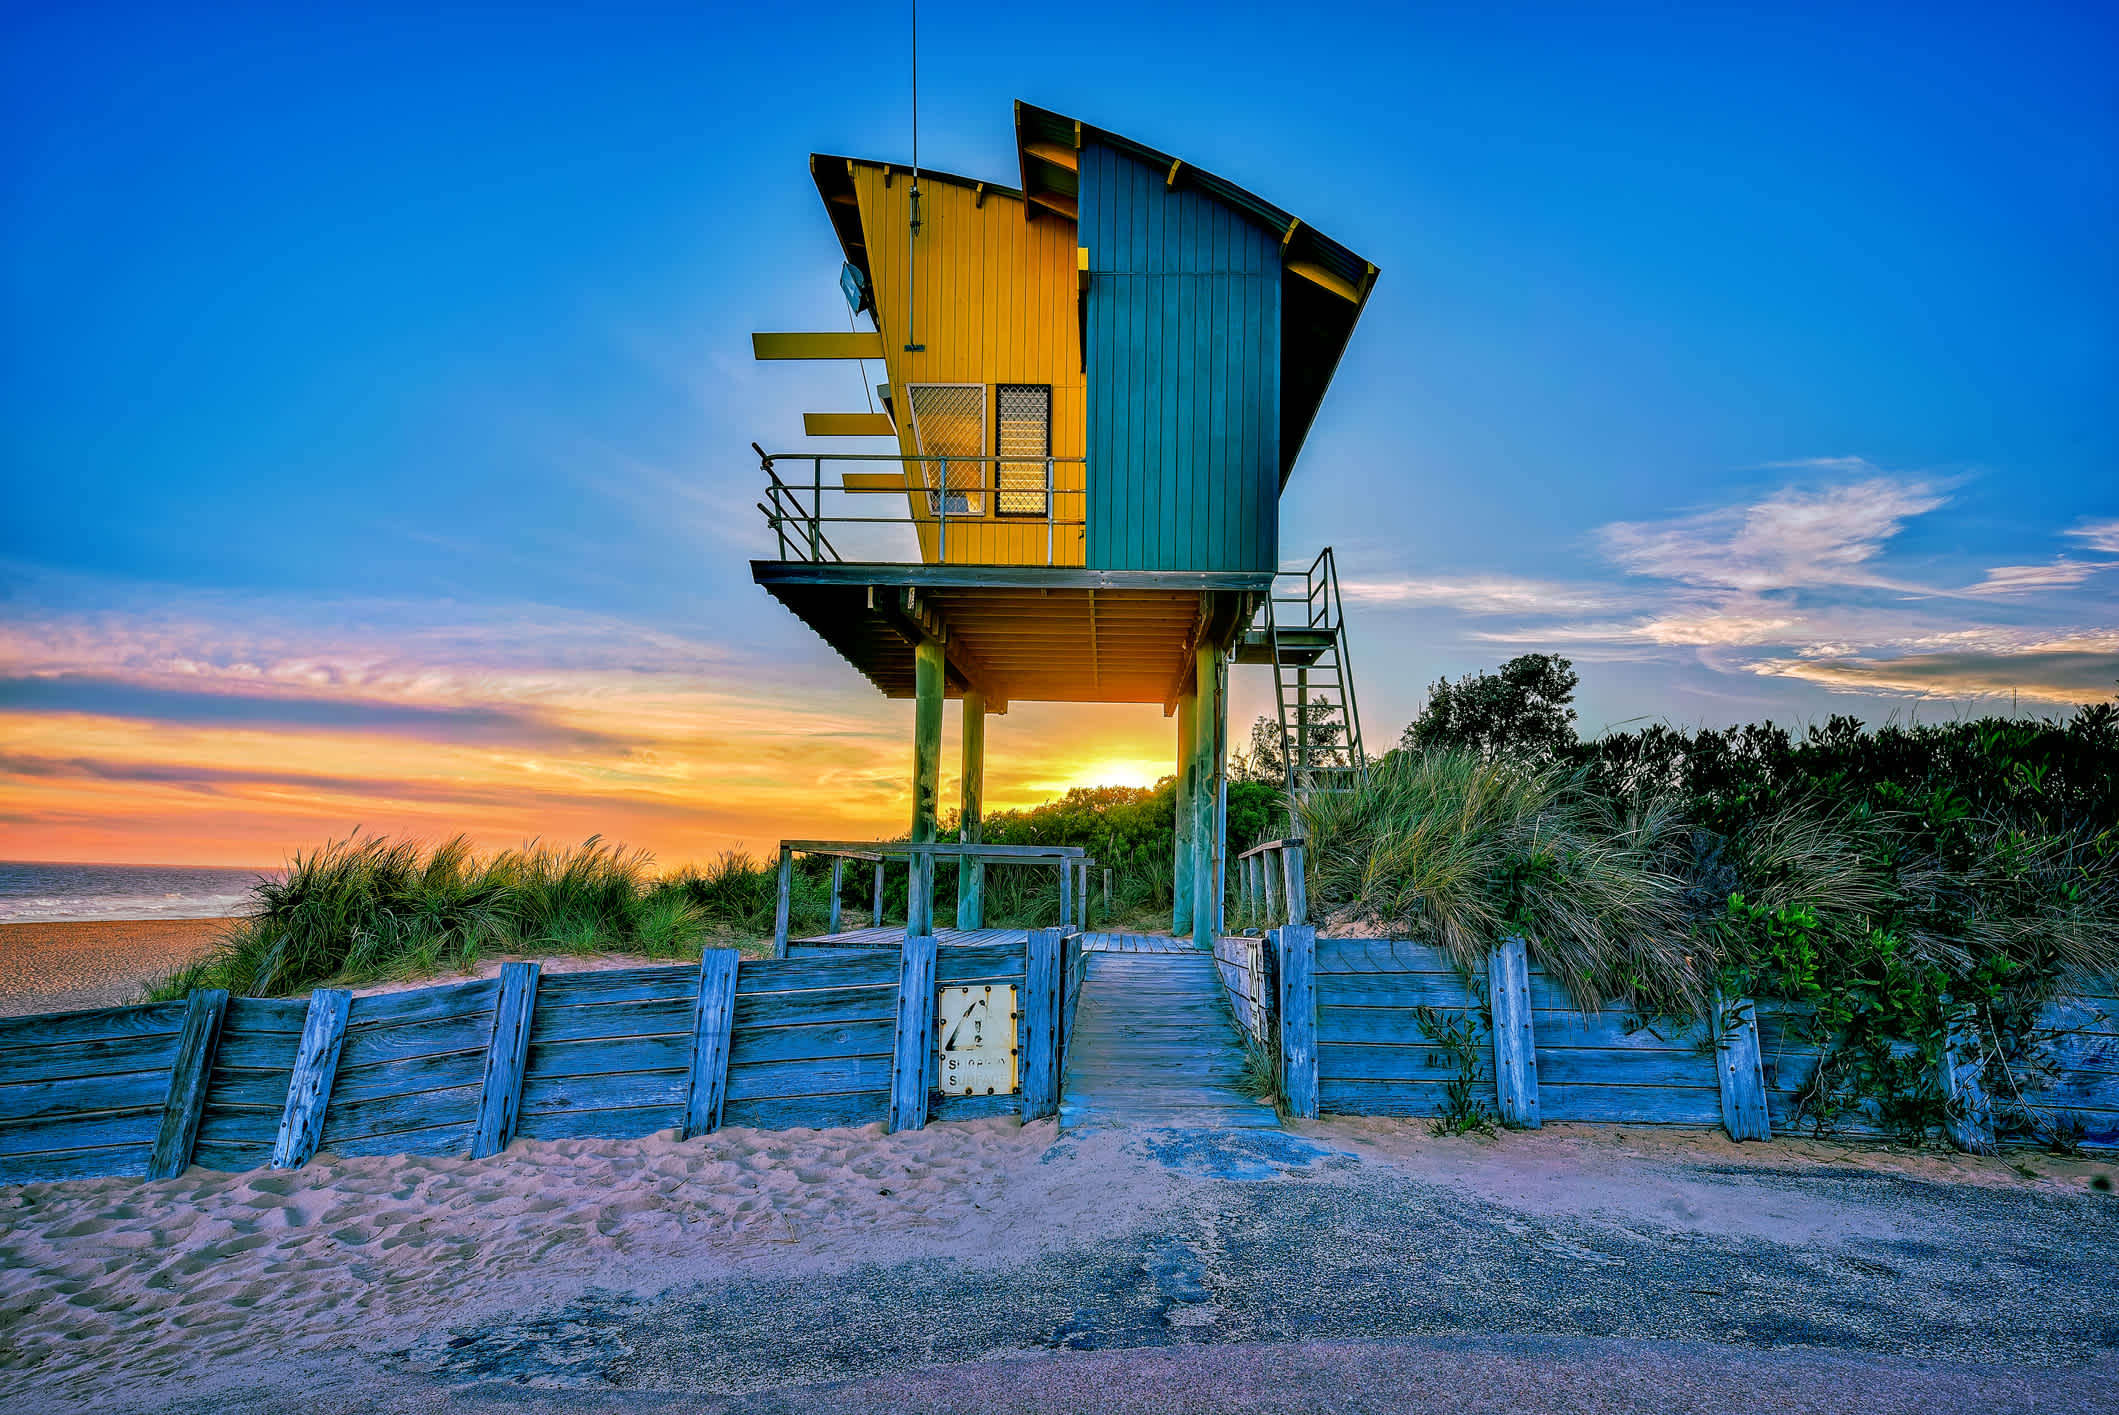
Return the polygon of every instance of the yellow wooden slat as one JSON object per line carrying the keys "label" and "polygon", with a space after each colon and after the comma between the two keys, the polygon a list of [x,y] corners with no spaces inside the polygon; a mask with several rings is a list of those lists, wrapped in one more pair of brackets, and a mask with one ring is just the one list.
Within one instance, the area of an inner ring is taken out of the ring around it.
{"label": "yellow wooden slat", "polygon": [[909,484],[904,474],[897,472],[846,472],[843,477],[844,490],[850,493],[892,493],[903,494],[907,492]]}
{"label": "yellow wooden slat", "polygon": [[829,413],[808,412],[803,415],[806,436],[815,437],[850,436],[895,436],[896,429],[890,417],[881,412]]}
{"label": "yellow wooden slat", "polygon": [[753,333],[754,357],[761,360],[882,358],[884,351],[884,342],[880,333],[844,332]]}
{"label": "yellow wooden slat", "polygon": [[1289,261],[1285,267],[1289,272],[1300,276],[1352,302],[1360,303],[1362,293],[1353,285],[1315,263],[1300,261]]}

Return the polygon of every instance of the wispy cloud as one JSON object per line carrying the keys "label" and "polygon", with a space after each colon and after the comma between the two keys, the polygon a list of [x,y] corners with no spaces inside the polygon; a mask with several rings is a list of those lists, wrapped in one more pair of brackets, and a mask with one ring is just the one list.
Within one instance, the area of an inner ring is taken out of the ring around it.
{"label": "wispy cloud", "polygon": [[1626,572],[1701,587],[1759,591],[1845,585],[1892,586],[1869,567],[1909,519],[1942,507],[1949,499],[1934,481],[1871,474],[1849,484],[1809,488],[1790,487],[1745,506],[1716,508],[1662,521],[1612,523],[1597,534],[1607,555]]}
{"label": "wispy cloud", "polygon": [[2119,518],[2083,522],[2065,532],[2068,537],[2082,540],[2088,550],[2110,554],[2119,555]]}
{"label": "wispy cloud", "polygon": [[1970,589],[1969,593],[1979,595],[2012,595],[2072,587],[2114,566],[2117,562],[2077,561],[2063,556],[2043,565],[2002,566],[1990,568],[1981,582]]}
{"label": "wispy cloud", "polygon": [[1362,603],[1441,606],[1473,614],[1557,614],[1607,611],[1626,607],[1634,598],[1611,588],[1500,575],[1472,575],[1378,580],[1349,579],[1341,587],[1346,598]]}
{"label": "wispy cloud", "polygon": [[[1608,657],[1683,652],[1717,672],[1799,680],[1837,692],[1958,697],[2009,695],[2034,701],[2065,702],[2106,695],[2119,671],[2119,629],[2099,607],[2061,598],[2119,562],[2064,554],[2045,564],[1994,566],[1969,590],[1934,586],[1891,569],[1890,546],[1910,523],[1948,505],[1948,487],[1935,477],[1892,474],[1858,458],[1827,458],[1775,465],[1804,478],[1740,504],[1699,509],[1665,519],[1611,523],[1594,540],[1628,582],[1621,587],[1584,586],[1569,600],[1534,593],[1541,582],[1479,576],[1405,581],[1404,597],[1478,608],[1503,622],[1478,625],[1472,637],[1497,644],[1552,647]],[[2119,549],[2119,521],[2084,522],[2066,533],[2094,553]],[[1504,588],[1482,598],[1476,591],[1490,582]]]}

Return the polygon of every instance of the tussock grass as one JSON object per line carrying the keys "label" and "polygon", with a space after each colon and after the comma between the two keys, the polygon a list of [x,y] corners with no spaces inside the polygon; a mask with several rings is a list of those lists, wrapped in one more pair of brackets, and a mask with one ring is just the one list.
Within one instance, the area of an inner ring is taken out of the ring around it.
{"label": "tussock grass", "polygon": [[[707,868],[657,878],[647,854],[592,839],[568,850],[535,845],[480,857],[462,836],[429,848],[416,840],[355,836],[295,857],[284,875],[257,884],[248,910],[209,954],[150,988],[149,1000],[184,996],[192,987],[221,987],[241,996],[286,996],[323,984],[345,985],[468,969],[490,954],[541,955],[613,952],[676,960],[696,959],[704,946],[770,936],[774,909],[774,874],[739,852],[726,852]],[[820,930],[828,914],[828,884],[797,874],[790,909],[797,929]]]}
{"label": "tussock grass", "polygon": [[1568,771],[1453,752],[1392,752],[1373,767],[1366,785],[1344,792],[1311,794],[1292,808],[1305,838],[1313,912],[1328,928],[1391,933],[1437,943],[1465,972],[1476,973],[1499,938],[1521,933],[1540,962],[1587,1006],[1609,997],[1653,993],[1663,1005],[1701,1006],[1712,983],[1690,930],[1686,881],[1673,865],[1686,839],[1682,823],[1668,804],[1651,798],[1628,810],[1586,791]]}

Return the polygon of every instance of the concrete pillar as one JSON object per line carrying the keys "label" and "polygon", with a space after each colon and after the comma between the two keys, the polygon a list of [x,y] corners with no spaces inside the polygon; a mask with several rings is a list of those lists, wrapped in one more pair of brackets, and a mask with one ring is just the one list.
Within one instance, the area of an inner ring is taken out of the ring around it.
{"label": "concrete pillar", "polygon": [[945,690],[943,655],[940,643],[923,639],[915,651],[915,694],[913,804],[910,839],[915,843],[931,843],[937,838],[939,763]]}
{"label": "concrete pillar", "polygon": [[1193,841],[1194,837],[1193,788],[1194,735],[1197,724],[1197,696],[1196,692],[1182,695],[1177,701],[1177,737],[1173,877],[1173,935],[1181,936],[1190,933],[1194,882]]}
{"label": "concrete pillar", "polygon": [[1195,650],[1196,718],[1193,736],[1193,760],[1188,773],[1193,783],[1192,795],[1194,884],[1191,933],[1197,946],[1211,949],[1220,924],[1221,790],[1222,763],[1225,744],[1225,683],[1220,650],[1206,644]]}
{"label": "concrete pillar", "polygon": [[[982,820],[985,696],[980,690],[967,689],[962,698],[962,753],[960,823],[960,840],[966,844],[983,840]],[[958,879],[957,927],[971,929],[983,928],[983,891],[985,867],[982,861],[964,857],[959,864]]]}

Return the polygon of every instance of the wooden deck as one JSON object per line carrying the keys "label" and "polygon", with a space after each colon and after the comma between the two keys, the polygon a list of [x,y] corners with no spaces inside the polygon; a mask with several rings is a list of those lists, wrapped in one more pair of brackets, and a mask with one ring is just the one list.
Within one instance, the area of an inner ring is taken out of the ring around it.
{"label": "wooden deck", "polygon": [[1141,947],[1096,947],[1088,957],[1062,1087],[1060,1122],[1063,1130],[1105,1125],[1136,1127],[1269,1128],[1277,1126],[1276,1112],[1244,1091],[1245,1055],[1211,956],[1180,940],[1134,935]]}

